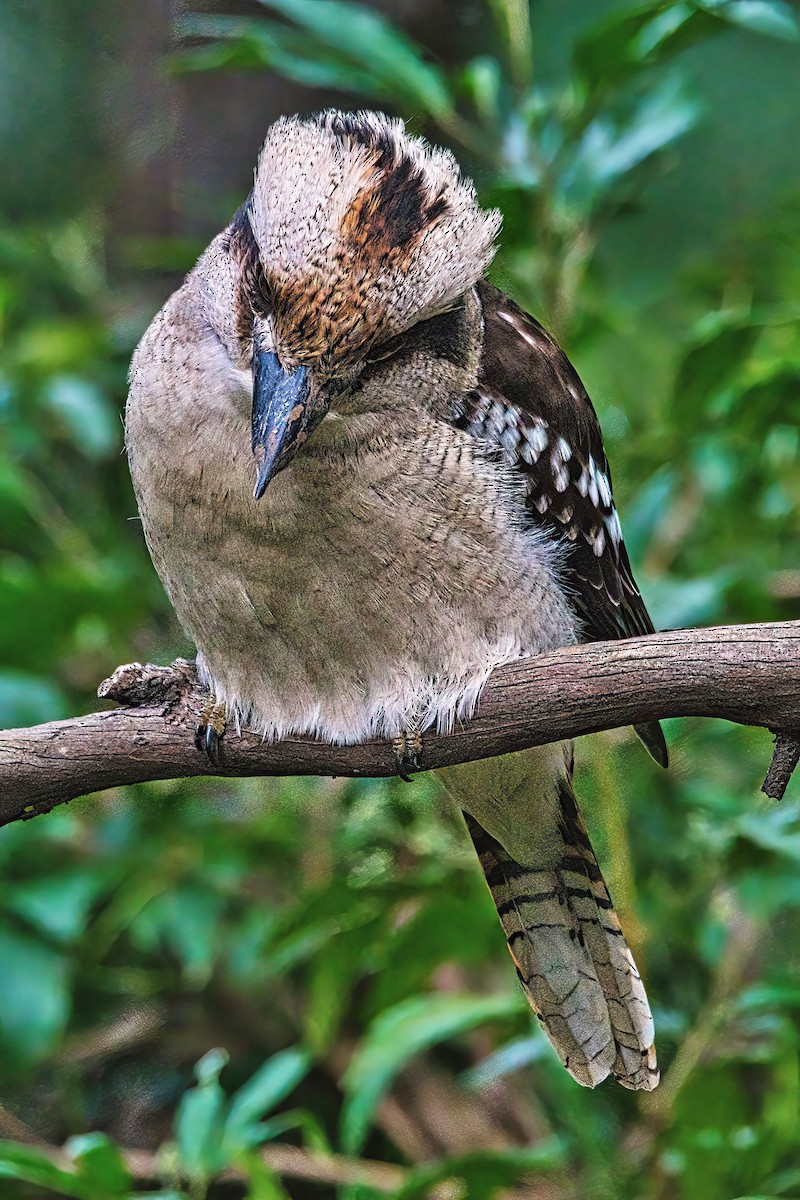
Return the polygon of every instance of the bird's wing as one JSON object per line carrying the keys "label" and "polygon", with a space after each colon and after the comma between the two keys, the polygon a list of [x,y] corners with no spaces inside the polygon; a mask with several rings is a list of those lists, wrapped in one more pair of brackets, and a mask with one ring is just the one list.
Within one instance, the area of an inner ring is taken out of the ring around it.
{"label": "bird's wing", "polygon": [[[504,459],[525,477],[527,507],[534,524],[560,538],[567,548],[564,576],[570,602],[580,620],[582,638],[587,641],[616,639],[651,633],[655,630],[633,576],[613,498],[610,473],[597,416],[579,376],[559,346],[546,330],[494,286],[482,280],[477,286],[484,317],[484,343],[478,386],[463,397],[457,424],[474,436],[498,445]],[[666,766],[666,750],[658,724],[636,728],[655,760]]]}

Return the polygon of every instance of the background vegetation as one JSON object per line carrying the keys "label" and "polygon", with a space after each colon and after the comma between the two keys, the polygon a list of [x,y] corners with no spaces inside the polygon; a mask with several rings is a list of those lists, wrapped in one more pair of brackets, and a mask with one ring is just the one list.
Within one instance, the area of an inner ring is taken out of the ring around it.
{"label": "background vegetation", "polygon": [[[618,3],[492,0],[445,4],[264,0],[195,13],[155,0],[112,13],[97,0],[9,2],[0,11],[0,336],[0,722],[11,727],[94,707],[93,688],[118,662],[187,651],[145,553],[121,448],[126,361],[158,304],[241,200],[263,130],[276,113],[333,103],[381,105],[454,150],[506,221],[494,278],[557,330],[588,384],[601,416],[631,557],[655,619],[661,626],[800,617],[800,188],[797,12],[788,4],[759,0]],[[672,770],[662,775],[623,733],[579,747],[578,793],[653,1001],[665,1080],[652,1096],[578,1089],[555,1061],[519,996],[494,913],[460,823],[430,782],[214,781],[154,784],[94,797],[0,835],[0,1192],[12,1200],[68,1195],[82,1200],[403,1196],[715,1200],[800,1196],[797,1126],[800,866],[798,783],[779,806],[756,795],[770,750],[765,734],[708,722],[672,721]]]}

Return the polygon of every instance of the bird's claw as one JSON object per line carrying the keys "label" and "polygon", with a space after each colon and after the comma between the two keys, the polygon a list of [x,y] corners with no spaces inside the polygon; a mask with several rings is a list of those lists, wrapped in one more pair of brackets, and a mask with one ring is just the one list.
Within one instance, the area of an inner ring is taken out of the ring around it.
{"label": "bird's claw", "polygon": [[421,769],[420,760],[423,748],[423,741],[422,734],[417,730],[408,732],[404,731],[393,740],[393,750],[398,766],[398,774],[400,779],[407,783],[412,782],[409,772],[417,772]]}
{"label": "bird's claw", "polygon": [[227,726],[227,717],[225,705],[212,699],[201,711],[195,731],[195,745],[199,752],[206,754],[213,766],[218,767],[221,761],[221,742]]}

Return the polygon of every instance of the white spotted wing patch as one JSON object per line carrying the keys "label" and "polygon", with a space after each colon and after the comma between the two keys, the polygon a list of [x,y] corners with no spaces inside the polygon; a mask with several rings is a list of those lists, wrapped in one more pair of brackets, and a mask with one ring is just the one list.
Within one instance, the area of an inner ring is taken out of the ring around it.
{"label": "white spotted wing patch", "polygon": [[500,393],[495,393],[488,389],[478,389],[468,397],[460,422],[472,436],[502,447],[505,459],[513,466],[517,466],[520,460],[529,465],[535,465],[549,444],[548,422],[535,418],[528,422]]}
{"label": "white spotted wing patch", "polygon": [[524,478],[528,509],[535,524],[563,540],[569,549],[565,572],[569,593],[589,639],[622,637],[651,632],[653,628],[632,574],[613,497],[611,480],[596,414],[576,372],[549,333],[492,286],[482,281],[477,288],[484,315],[484,350],[477,388],[461,398],[455,424],[490,445]]}
{"label": "white spotted wing patch", "polygon": [[493,389],[479,388],[469,395],[462,422],[470,434],[501,448],[506,462],[529,473],[528,501],[541,515],[550,510],[552,517],[564,527],[563,531],[570,542],[582,538],[596,557],[602,556],[608,543],[617,549],[622,541],[621,525],[614,505],[608,473],[596,463],[592,455],[585,456],[552,428],[547,420],[522,411]]}

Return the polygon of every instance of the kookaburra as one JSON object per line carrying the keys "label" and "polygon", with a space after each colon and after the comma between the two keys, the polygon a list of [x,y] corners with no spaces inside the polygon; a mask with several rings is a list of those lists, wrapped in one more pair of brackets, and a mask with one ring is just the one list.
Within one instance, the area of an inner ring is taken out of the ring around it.
{"label": "kookaburra", "polygon": [[[299,732],[342,743],[447,728],[474,710],[487,677],[501,663],[587,640],[620,638],[653,631],[625,552],[597,417],[577,373],[549,333],[484,278],[501,224],[498,212],[482,210],[454,159],[381,114],[328,111],[314,116],[282,118],[268,130],[248,199],[155,318],[134,355],[127,413],[127,449],[147,544],[179,619],[197,646],[199,675],[232,721],[274,738]],[[570,745],[562,744],[446,770],[442,780],[463,811],[526,995],[563,1063],[579,1083],[592,1087],[612,1073],[626,1087],[651,1089],[657,1081],[652,1014],[572,793]],[[638,730],[656,759],[666,762],[658,725]]]}

